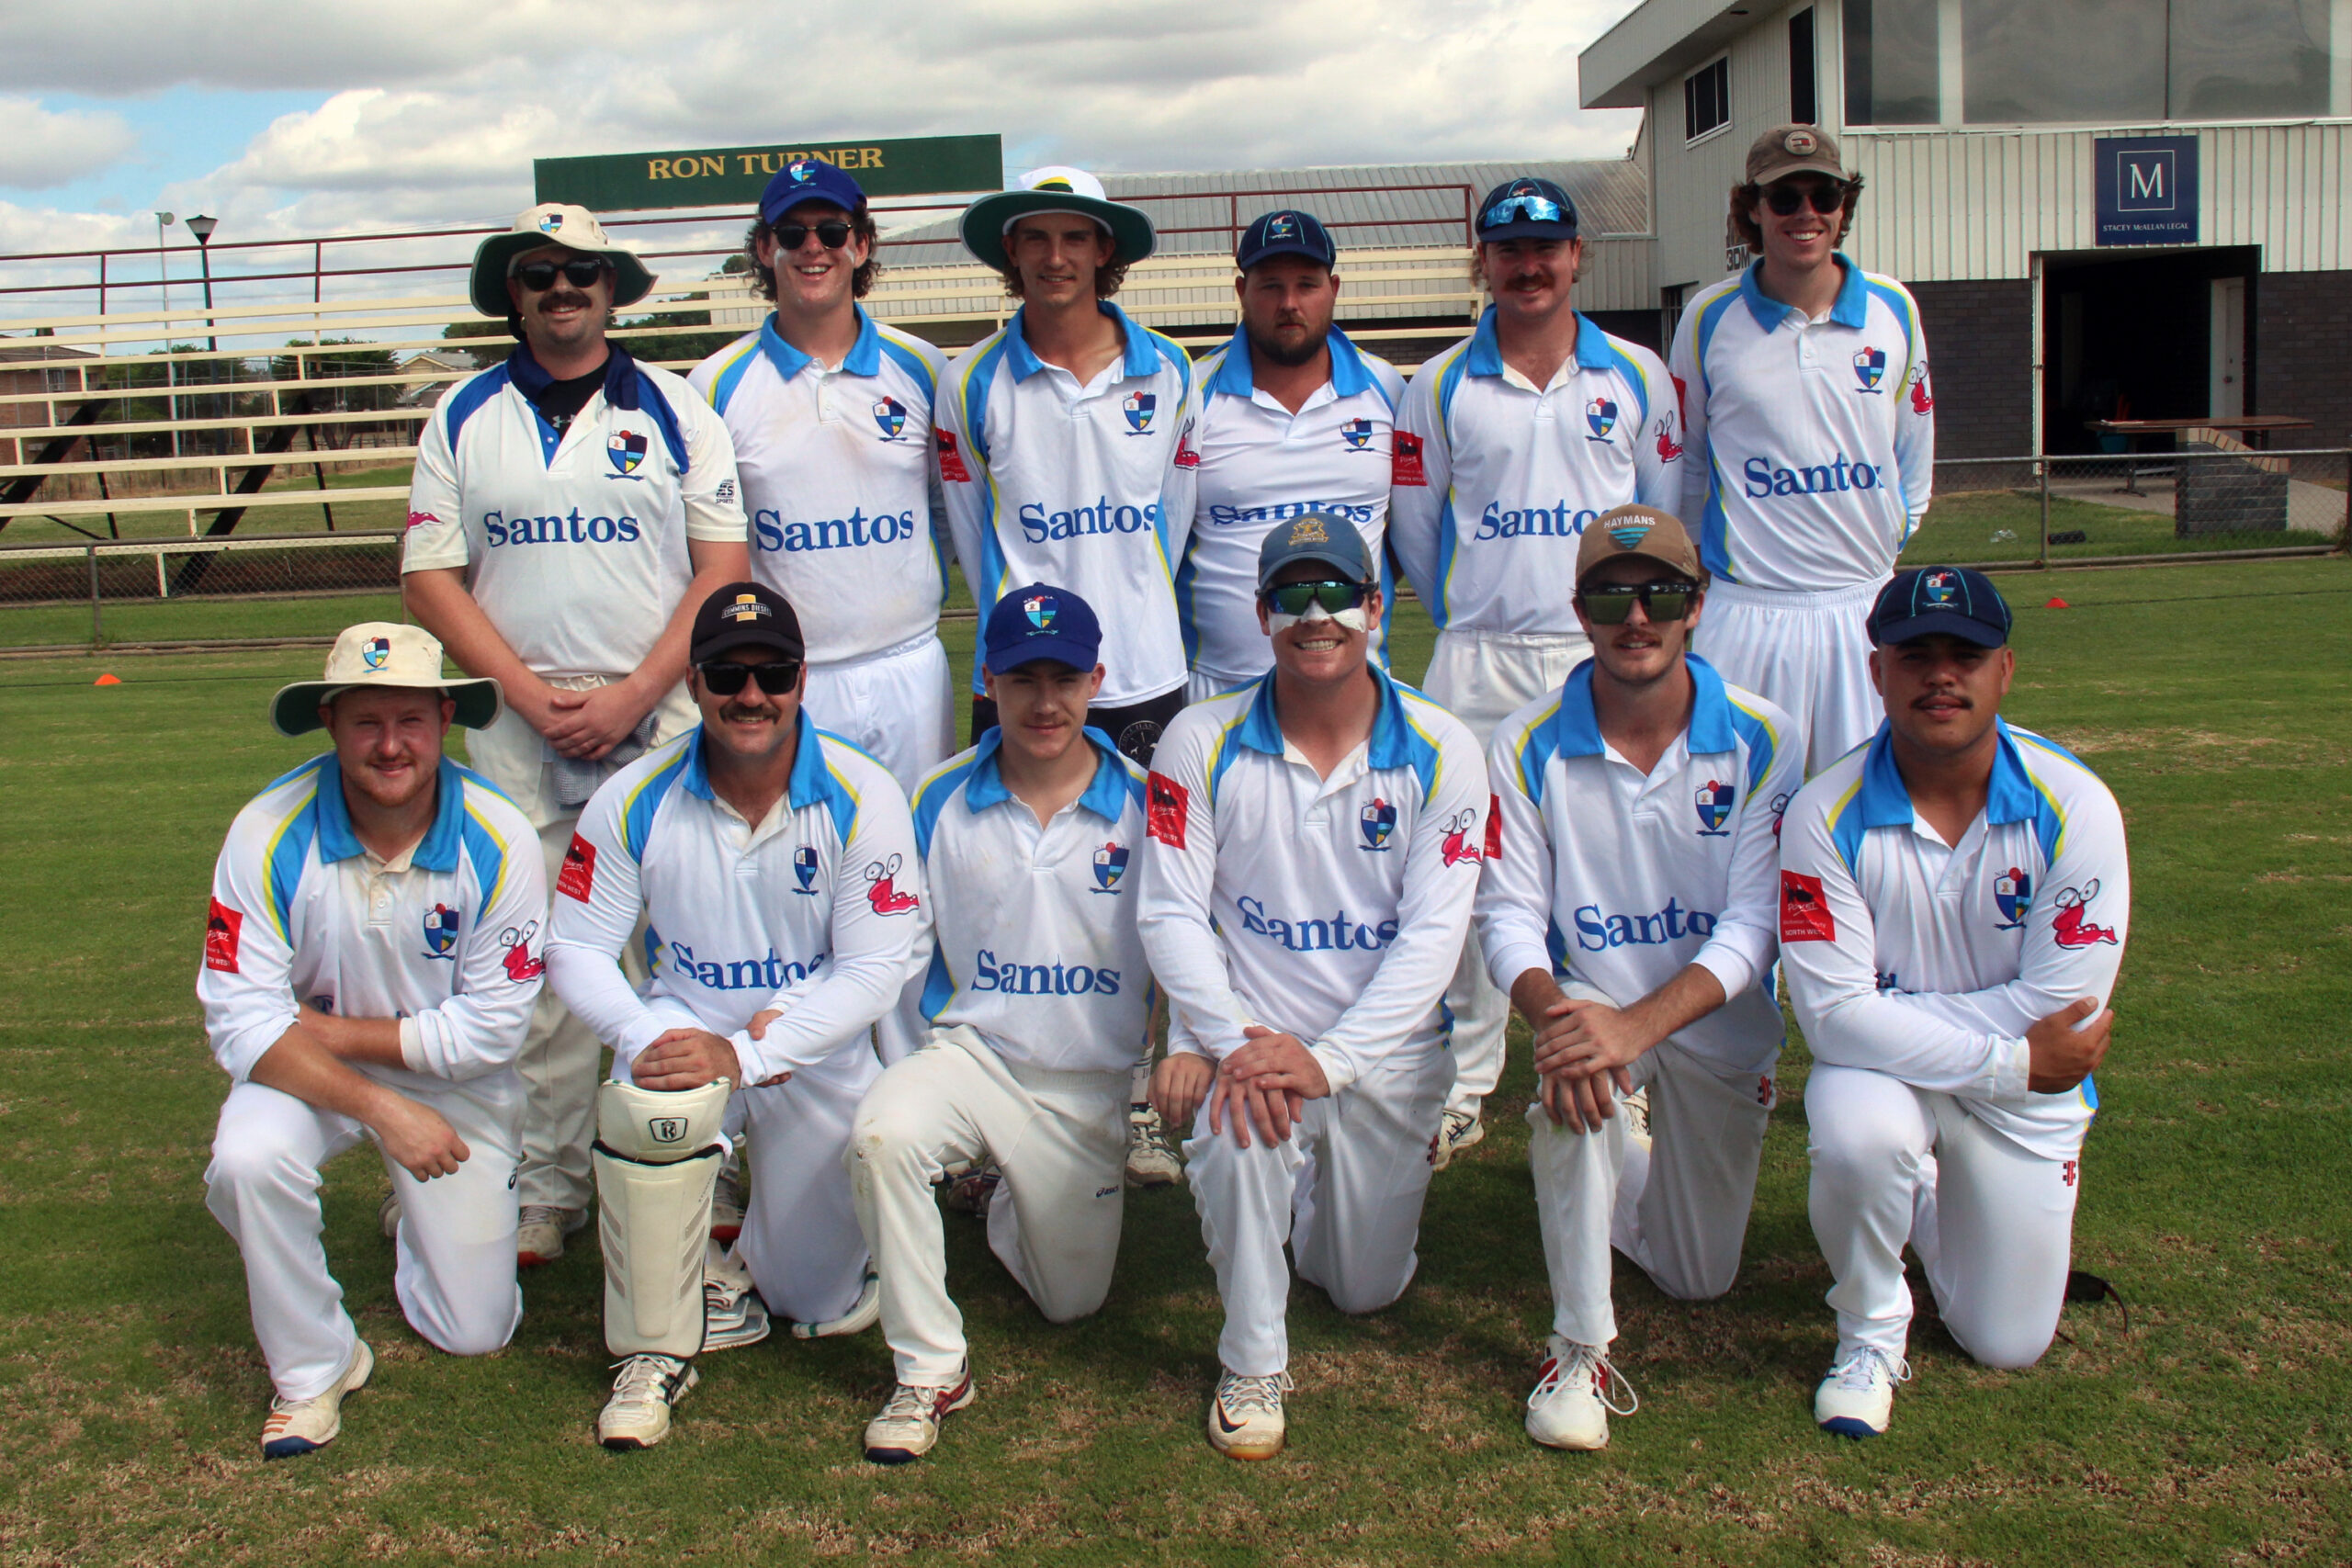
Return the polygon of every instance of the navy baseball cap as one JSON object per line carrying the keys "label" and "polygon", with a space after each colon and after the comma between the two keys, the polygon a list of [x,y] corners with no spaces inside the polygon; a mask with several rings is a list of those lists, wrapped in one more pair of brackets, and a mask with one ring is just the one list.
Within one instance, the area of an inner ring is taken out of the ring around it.
{"label": "navy baseball cap", "polygon": [[1245,231],[1236,249],[1236,265],[1244,272],[1272,256],[1295,254],[1329,267],[1336,265],[1336,249],[1322,223],[1311,214],[1295,209],[1283,209],[1261,215]]}
{"label": "navy baseball cap", "polygon": [[1950,635],[1989,649],[2006,645],[2012,626],[2011,609],[1988,578],[1976,570],[1950,567],[1928,567],[1899,571],[1879,594],[1865,624],[1873,645],[1892,646],[1935,635]]}
{"label": "navy baseball cap", "polygon": [[1277,525],[1264,538],[1259,554],[1258,588],[1261,595],[1283,569],[1303,561],[1320,562],[1340,570],[1349,582],[1370,583],[1375,579],[1369,553],[1358,530],[1346,520],[1328,513],[1311,512]]}
{"label": "navy baseball cap", "polygon": [[1001,674],[1036,660],[1055,660],[1080,671],[1091,671],[1098,665],[1102,637],[1098,618],[1090,605],[1077,593],[1041,582],[1012,590],[1000,599],[989,615],[983,633],[984,664],[989,671]]}
{"label": "navy baseball cap", "polygon": [[1562,187],[1552,180],[1524,175],[1495,186],[1481,203],[1475,227],[1478,243],[1521,238],[1572,240],[1577,236],[1577,215],[1573,203]]}
{"label": "navy baseball cap", "polygon": [[818,159],[805,158],[790,162],[770,180],[763,194],[758,210],[763,222],[773,225],[795,207],[809,201],[822,201],[837,206],[846,212],[854,212],[865,197],[861,186],[852,176],[835,165]]}

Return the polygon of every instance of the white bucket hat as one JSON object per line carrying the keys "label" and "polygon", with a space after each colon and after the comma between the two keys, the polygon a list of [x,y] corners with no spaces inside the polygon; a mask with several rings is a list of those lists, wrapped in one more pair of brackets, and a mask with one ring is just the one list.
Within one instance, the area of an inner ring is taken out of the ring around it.
{"label": "white bucket hat", "polygon": [[478,730],[495,721],[503,708],[503,694],[495,679],[443,677],[443,649],[438,641],[420,627],[392,623],[360,623],[343,631],[331,649],[322,681],[296,682],[281,688],[270,701],[270,717],[277,730],[292,738],[324,728],[317,710],[344,691],[358,688],[435,690],[456,701],[455,725]]}
{"label": "white bucket hat", "polygon": [[594,214],[576,205],[545,202],[519,213],[511,231],[486,238],[478,248],[469,278],[469,296],[477,311],[502,321],[514,312],[506,286],[510,264],[517,254],[553,244],[604,258],[616,268],[613,305],[617,309],[638,302],[650,290],[656,280],[635,253],[611,239]]}

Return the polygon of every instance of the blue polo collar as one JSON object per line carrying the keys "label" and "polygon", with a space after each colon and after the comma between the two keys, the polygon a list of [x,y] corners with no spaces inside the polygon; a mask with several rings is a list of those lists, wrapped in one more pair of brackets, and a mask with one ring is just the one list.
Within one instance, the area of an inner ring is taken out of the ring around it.
{"label": "blue polo collar", "polygon": [[[1842,270],[1842,282],[1829,318],[1837,325],[1858,329],[1867,324],[1868,286],[1860,269],[1840,253],[1833,253],[1833,259]],[[1738,292],[1759,327],[1769,333],[1797,310],[1763,293],[1758,282],[1762,262],[1759,258],[1743,273]]]}
{"label": "blue polo collar", "polygon": [[[439,874],[457,870],[463,816],[463,781],[457,765],[444,756],[436,768],[437,798],[433,824],[410,855],[412,866]],[[321,862],[331,864],[366,852],[352,826],[338,758],[328,753],[318,775],[315,802]]]}
{"label": "blue polo collar", "polygon": [[[1129,780],[1125,766],[1111,738],[1102,730],[1089,725],[1082,733],[1098,756],[1094,774],[1077,803],[1114,826],[1118,822],[1129,795]],[[967,807],[976,813],[1010,801],[1013,798],[1003,783],[999,758],[1002,741],[1001,728],[990,728],[978,742],[965,788]]]}
{"label": "blue polo collar", "polygon": [[[1147,333],[1133,323],[1116,305],[1108,300],[1097,300],[1098,310],[1117,321],[1124,337],[1123,378],[1145,378],[1156,373],[1160,360]],[[1045,363],[1031,350],[1024,336],[1025,306],[1015,311],[1005,330],[1006,356],[1018,381],[1024,381],[1045,367]]]}
{"label": "blue polo collar", "polygon": [[[1490,304],[1482,315],[1474,333],[1464,362],[1468,375],[1502,378],[1506,369],[1500,351],[1497,327],[1498,309]],[[1583,313],[1576,312],[1578,326],[1574,360],[1579,368],[1607,368],[1614,362],[1602,332]]]}
{"label": "blue polo collar", "polygon": [[[618,343],[608,343],[608,356],[603,368],[603,391],[609,407],[635,412],[639,408],[638,367],[632,356]],[[532,402],[556,379],[537,362],[526,343],[517,343],[506,362],[511,381]]]}
{"label": "blue polo collar", "polygon": [[[1692,653],[1684,657],[1694,685],[1693,705],[1684,743],[1690,755],[1709,755],[1735,750],[1737,739],[1724,681],[1706,660]],[[1592,691],[1595,660],[1589,657],[1575,668],[1565,683],[1550,737],[1555,753],[1563,756],[1597,756],[1604,754],[1604,742],[1598,726]]]}
{"label": "blue polo collar", "polygon": [[[1895,761],[1891,742],[1891,725],[1883,720],[1869,744],[1856,805],[1865,829],[1913,825],[1916,818],[1912,801]],[[1988,826],[2035,820],[2041,810],[2040,795],[2005,719],[1996,718],[1997,748],[1988,788],[1985,814]]]}
{"label": "blue polo collar", "polygon": [[[1339,328],[1330,329],[1327,341],[1331,358],[1331,386],[1336,399],[1354,396],[1372,389],[1375,383],[1360,352]],[[1209,390],[1249,400],[1255,394],[1253,367],[1246,327],[1236,328],[1216,377],[1210,384]]]}
{"label": "blue polo collar", "polygon": [[[855,342],[843,361],[842,368],[845,374],[870,378],[879,373],[881,348],[878,329],[861,306],[854,306],[859,328]],[[784,380],[790,381],[813,361],[813,356],[803,353],[784,340],[776,329],[773,312],[763,319],[759,336],[761,348]]]}
{"label": "blue polo collar", "polygon": [[[1396,682],[1375,663],[1367,666],[1380,692],[1367,750],[1367,766],[1376,770],[1406,767],[1413,764],[1410,743],[1414,733],[1403,707]],[[1284,755],[1285,745],[1275,709],[1275,672],[1271,671],[1259,681],[1248,712],[1235,738],[1250,750],[1279,758]]]}

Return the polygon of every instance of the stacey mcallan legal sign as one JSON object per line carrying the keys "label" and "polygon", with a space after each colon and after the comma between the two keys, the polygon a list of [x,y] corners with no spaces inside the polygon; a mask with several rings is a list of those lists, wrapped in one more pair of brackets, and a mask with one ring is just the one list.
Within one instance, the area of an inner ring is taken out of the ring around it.
{"label": "stacey mcallan legal sign", "polygon": [[810,157],[852,172],[866,194],[878,197],[997,190],[1002,184],[1001,137],[987,135],[871,141],[852,140],[534,160],[537,201],[560,201],[605,211],[755,204],[768,181],[789,162]]}
{"label": "stacey mcallan legal sign", "polygon": [[2195,136],[2094,139],[2095,243],[2099,246],[2194,244],[2199,242],[2199,141]]}

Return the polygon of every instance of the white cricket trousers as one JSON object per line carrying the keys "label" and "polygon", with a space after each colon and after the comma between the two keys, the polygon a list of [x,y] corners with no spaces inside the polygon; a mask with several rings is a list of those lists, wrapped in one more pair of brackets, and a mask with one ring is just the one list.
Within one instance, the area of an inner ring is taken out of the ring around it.
{"label": "white cricket trousers", "polygon": [[1838,1314],[1839,1359],[1859,1348],[1874,1348],[1894,1358],[1904,1354],[1913,1306],[1900,1256],[1906,1236],[1921,1259],[1946,1327],[1971,1356],[1987,1367],[2019,1369],[2039,1360],[2056,1332],[2071,1257],[2071,1226],[2079,1190],[2079,1158],[2045,1158],[1986,1127],[1952,1096],[1918,1089],[1886,1075],[1862,1069],[1815,1065],[1805,1091],[1812,1164],[1809,1205],[1812,1226],[1836,1281],[1826,1299]]}
{"label": "white cricket trousers", "polygon": [[1766,697],[1792,716],[1797,728],[1805,776],[1810,778],[1875,733],[1884,713],[1869,671],[1868,614],[1886,580],[1826,591],[1803,592],[1752,589],[1717,580],[1708,589],[1692,646],[1727,682]]}
{"label": "white cricket trousers", "polygon": [[988,1213],[989,1247],[1048,1321],[1064,1324],[1099,1309],[1112,1282],[1122,1226],[1129,1076],[1126,1072],[1055,1072],[1008,1064],[968,1025],[933,1032],[928,1044],[884,1070],[859,1109],[847,1162],[858,1214],[880,1275],[882,1326],[901,1383],[940,1387],[956,1382],[968,1355],[962,1316],[948,1294],[943,1220],[933,1185],[946,1170],[986,1161],[1003,1175]]}
{"label": "white cricket trousers", "polygon": [[856,1110],[881,1069],[864,1041],[812,1067],[799,1069],[785,1084],[747,1088],[730,1097],[730,1110],[741,1107],[749,1177],[749,1198],[736,1249],[770,1311],[796,1322],[820,1323],[846,1314],[860,1297],[870,1255],[855,1213],[845,1160]]}
{"label": "white cricket trousers", "polygon": [[1290,1275],[1283,1252],[1288,1240],[1301,1278],[1324,1289],[1339,1310],[1354,1315],[1385,1308],[1399,1297],[1416,1272],[1418,1231],[1453,1062],[1449,1053],[1433,1045],[1400,1051],[1333,1096],[1311,1101],[1289,1138],[1270,1147],[1253,1128],[1250,1148],[1236,1147],[1229,1116],[1222,1132],[1211,1134],[1205,1101],[1185,1147],[1189,1175],[1226,1315],[1218,1352],[1227,1371],[1261,1377],[1284,1371],[1289,1358],[1286,1321]]}
{"label": "white cricket trousers", "polygon": [[[1440,632],[1421,689],[1468,726],[1483,751],[1499,723],[1527,704],[1560,689],[1574,668],[1590,655],[1590,643],[1580,634],[1494,634],[1450,628]],[[1475,1116],[1483,1100],[1493,1091],[1503,1070],[1510,997],[1492,983],[1474,922],[1454,976],[1445,994],[1455,1072],[1446,1109]]]}
{"label": "white cricket trousers", "polygon": [[[324,1393],[347,1366],[357,1337],[322,1244],[321,1168],[369,1134],[359,1122],[250,1080],[232,1087],[220,1111],[207,1175],[207,1206],[239,1247],[245,1270],[252,1322],[277,1395],[294,1402]],[[384,1162],[401,1205],[394,1290],[407,1322],[432,1345],[455,1355],[481,1355],[504,1347],[523,1315],[515,1254],[518,1207],[514,1184],[522,1095],[511,1076],[501,1073],[467,1083],[422,1088],[407,1074],[398,1090],[442,1115],[470,1150],[457,1173],[421,1183],[387,1156]]]}
{"label": "white cricket trousers", "polygon": [[1554,1123],[1539,1100],[1529,1107],[1530,1150],[1542,1240],[1554,1298],[1553,1332],[1578,1344],[1606,1348],[1618,1334],[1611,1292],[1611,1247],[1636,1262],[1664,1294],[1683,1301],[1711,1300],[1729,1291],[1738,1269],[1773,1092],[1770,1075],[1727,1069],[1668,1041],[1646,1052],[1631,1068],[1636,1086],[1648,1089],[1650,1149],[1629,1137],[1623,1111],[1593,1133]]}
{"label": "white cricket trousers", "polygon": [[803,703],[813,723],[853,742],[882,762],[910,796],[926,773],[956,751],[956,715],[949,659],[935,631],[854,660],[808,665]]}

